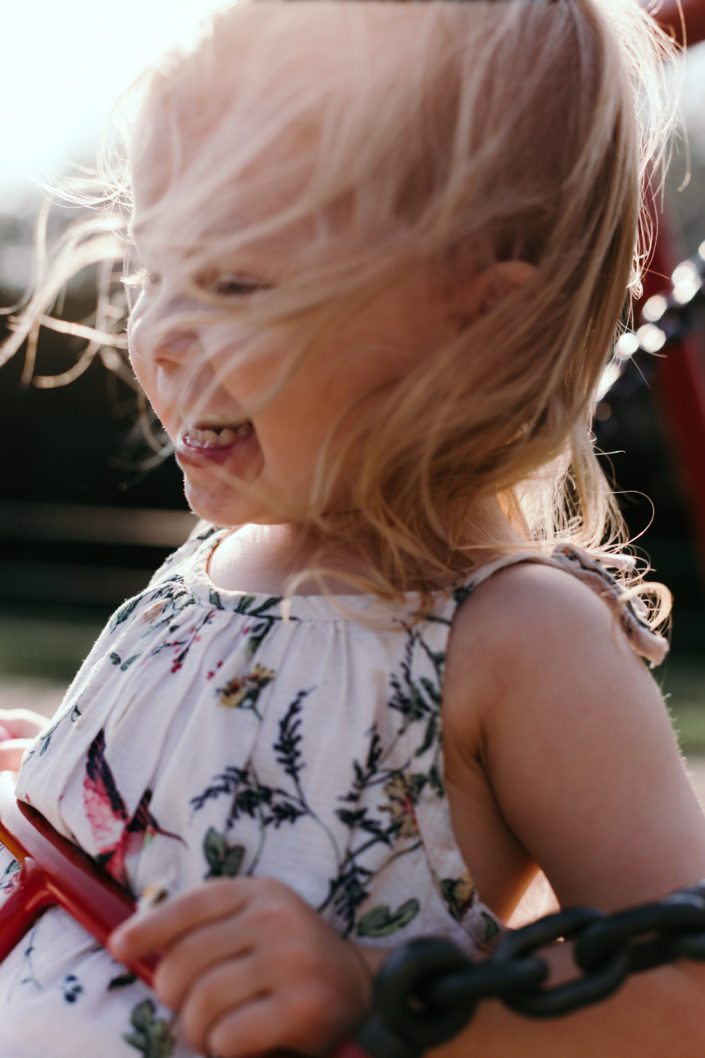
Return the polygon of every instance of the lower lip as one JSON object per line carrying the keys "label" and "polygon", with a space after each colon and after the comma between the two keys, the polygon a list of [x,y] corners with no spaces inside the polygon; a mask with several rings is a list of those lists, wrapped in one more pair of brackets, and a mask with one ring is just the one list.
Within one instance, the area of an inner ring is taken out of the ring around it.
{"label": "lower lip", "polygon": [[[184,435],[180,435],[176,448],[176,458],[180,465],[186,465],[196,467],[202,467],[210,465],[222,465],[228,463],[238,463],[252,454],[258,446],[256,435],[254,430],[245,436],[236,436],[235,440],[229,444],[224,446],[211,445],[198,443]],[[239,469],[231,466],[231,470]]]}

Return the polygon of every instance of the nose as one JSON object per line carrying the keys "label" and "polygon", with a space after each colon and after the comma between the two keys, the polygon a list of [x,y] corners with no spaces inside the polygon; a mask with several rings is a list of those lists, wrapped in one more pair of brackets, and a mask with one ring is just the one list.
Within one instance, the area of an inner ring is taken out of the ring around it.
{"label": "nose", "polygon": [[138,302],[130,318],[128,325],[128,340],[131,356],[136,359],[166,366],[172,364],[182,366],[196,353],[199,345],[198,334],[194,328],[178,322],[178,310],[172,311],[161,309],[156,305],[142,308]]}
{"label": "nose", "polygon": [[163,334],[156,336],[154,351],[155,359],[162,361],[173,361],[181,364],[192,354],[198,343],[197,336],[193,330],[180,329],[172,327]]}

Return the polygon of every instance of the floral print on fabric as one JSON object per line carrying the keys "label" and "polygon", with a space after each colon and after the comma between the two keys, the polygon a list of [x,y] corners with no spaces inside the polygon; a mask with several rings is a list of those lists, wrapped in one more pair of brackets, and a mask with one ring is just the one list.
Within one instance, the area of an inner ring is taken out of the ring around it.
{"label": "floral print on fabric", "polygon": [[[447,640],[455,610],[481,581],[513,561],[552,561],[526,554],[478,571],[471,581],[440,597],[424,621],[414,621],[416,598],[399,611],[366,596],[282,598],[218,590],[208,578],[208,559],[226,531],[208,528],[171,557],[144,591],[118,609],[69,689],[62,708],[25,757],[17,792],[138,897],[151,891],[181,892],[214,878],[269,876],[288,884],[341,935],[361,943],[388,947],[425,934],[441,934],[475,955],[489,950],[502,926],[480,900],[453,837],[444,784],[441,704]],[[174,1019],[139,980],[118,964],[61,910],[47,911],[0,966],[0,1053],[12,1054],[17,1039],[31,1053],[71,1058],[80,1052],[110,1058],[192,1058]],[[18,864],[0,848],[0,904],[13,889]],[[584,574],[587,562],[562,552],[557,565],[574,562]]]}
{"label": "floral print on fabric", "polygon": [[133,815],[129,817],[106,757],[104,732],[102,728],[87,750],[86,772],[83,782],[85,815],[89,822],[98,851],[96,861],[124,886],[129,887],[126,865],[127,857],[138,855],[151,836],[160,833],[180,841],[180,836],[161,829],[148,809],[153,792],[149,789],[145,790]]}

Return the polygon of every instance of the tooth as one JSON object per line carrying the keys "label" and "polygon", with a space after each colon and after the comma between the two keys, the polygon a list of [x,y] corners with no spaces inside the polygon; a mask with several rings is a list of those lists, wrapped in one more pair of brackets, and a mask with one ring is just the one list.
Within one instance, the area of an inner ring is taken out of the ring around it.
{"label": "tooth", "polygon": [[186,432],[187,436],[197,444],[213,447],[226,447],[232,444],[238,439],[247,438],[253,431],[253,425],[249,420],[237,425],[217,425],[200,427],[195,425],[187,427]]}

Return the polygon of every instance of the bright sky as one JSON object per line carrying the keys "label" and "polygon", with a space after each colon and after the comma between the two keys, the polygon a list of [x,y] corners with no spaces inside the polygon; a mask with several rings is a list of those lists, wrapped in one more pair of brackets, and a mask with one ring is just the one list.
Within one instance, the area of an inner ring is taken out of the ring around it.
{"label": "bright sky", "polygon": [[[28,179],[50,181],[65,170],[69,161],[90,146],[117,95],[143,67],[173,41],[188,35],[203,14],[223,4],[224,0],[5,0],[1,21],[3,45],[0,68],[0,213],[9,211],[16,190],[26,188]],[[696,150],[705,151],[705,91],[705,43],[694,50],[686,79],[686,115]]]}
{"label": "bright sky", "polygon": [[2,15],[3,48],[0,63],[0,193],[7,203],[15,188],[26,185],[27,178],[49,179],[64,170],[68,158],[79,154],[83,145],[90,143],[120,91],[154,57],[173,41],[187,36],[202,15],[223,4],[221,0],[73,0],[8,0]]}

